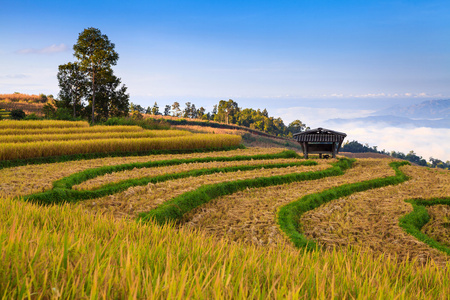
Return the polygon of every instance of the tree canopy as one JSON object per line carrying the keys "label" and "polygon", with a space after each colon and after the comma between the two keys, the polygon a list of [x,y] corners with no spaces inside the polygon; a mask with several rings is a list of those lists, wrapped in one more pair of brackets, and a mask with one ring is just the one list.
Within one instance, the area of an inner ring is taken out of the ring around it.
{"label": "tree canopy", "polygon": [[[97,119],[106,119],[112,116],[124,116],[128,114],[129,108],[129,95],[126,93],[127,89],[125,85],[121,84],[121,79],[115,76],[111,66],[116,65],[119,57],[118,53],[114,50],[115,46],[99,29],[90,27],[80,33],[77,42],[73,47],[76,62],[70,62],[64,65],[59,66],[58,76],[59,85],[61,89],[59,94],[60,100],[64,102],[64,107],[72,107],[74,118],[76,115],[76,110],[81,109],[80,113],[86,115],[91,110],[91,119],[93,124]],[[87,102],[88,106],[84,106],[83,100]]]}

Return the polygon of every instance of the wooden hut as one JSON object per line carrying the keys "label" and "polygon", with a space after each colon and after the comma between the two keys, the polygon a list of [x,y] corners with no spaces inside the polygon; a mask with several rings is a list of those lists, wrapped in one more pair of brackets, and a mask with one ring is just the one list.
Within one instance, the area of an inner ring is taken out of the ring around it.
{"label": "wooden hut", "polygon": [[308,158],[308,154],[319,154],[320,158],[322,158],[322,154],[332,155],[333,158],[335,158],[340,149],[344,139],[347,135],[344,133],[339,132],[323,128],[317,128],[297,133],[293,135],[294,139],[301,145],[305,158]]}

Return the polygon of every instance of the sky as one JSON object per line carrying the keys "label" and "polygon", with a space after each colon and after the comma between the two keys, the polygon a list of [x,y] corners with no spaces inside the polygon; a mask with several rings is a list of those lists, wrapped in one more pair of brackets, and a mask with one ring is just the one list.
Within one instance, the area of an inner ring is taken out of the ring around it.
{"label": "sky", "polygon": [[115,73],[128,88],[131,102],[147,107],[156,101],[162,108],[165,104],[192,102],[198,107],[203,106],[209,111],[221,100],[233,99],[242,107],[268,109],[270,115],[282,117],[288,123],[295,119],[301,119],[313,127],[330,118],[360,117],[393,105],[410,105],[429,99],[450,99],[450,4],[449,0],[409,1],[351,1],[293,0],[262,1],[83,1],[42,1],[0,0],[0,93],[58,94],[57,73],[58,65],[73,61],[73,47],[84,28],[96,27],[115,44],[120,59],[114,69]]}

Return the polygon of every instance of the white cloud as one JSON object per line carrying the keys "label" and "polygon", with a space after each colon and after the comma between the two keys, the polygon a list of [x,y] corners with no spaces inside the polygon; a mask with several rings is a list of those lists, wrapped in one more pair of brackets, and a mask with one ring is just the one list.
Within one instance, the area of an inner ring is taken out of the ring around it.
{"label": "white cloud", "polygon": [[412,150],[418,155],[427,160],[431,157],[440,159],[444,161],[450,160],[450,130],[446,128],[430,128],[426,127],[414,128],[386,127],[381,125],[375,126],[366,126],[361,121],[349,124],[341,125],[339,130],[348,134],[346,140],[350,141],[355,140],[363,144],[367,143],[371,146],[378,146],[378,150],[395,151],[399,151],[406,154]]}
{"label": "white cloud", "polygon": [[55,53],[64,52],[68,50],[69,48],[63,43],[62,43],[58,45],[54,44],[40,49],[30,48],[22,49],[15,52],[18,54],[51,54]]}

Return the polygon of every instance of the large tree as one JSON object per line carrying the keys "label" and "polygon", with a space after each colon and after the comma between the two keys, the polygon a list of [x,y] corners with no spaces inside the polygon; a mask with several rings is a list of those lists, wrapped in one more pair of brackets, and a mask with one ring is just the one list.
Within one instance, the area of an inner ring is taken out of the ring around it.
{"label": "large tree", "polygon": [[91,85],[92,122],[95,123],[95,101],[97,85],[97,78],[101,72],[109,73],[111,70],[111,66],[116,65],[117,61],[119,57],[117,52],[114,50],[115,46],[108,38],[105,34],[104,36],[99,29],[91,27],[80,33],[77,42],[73,47],[74,51],[74,55],[79,61],[81,69],[89,74]]}
{"label": "large tree", "polygon": [[60,89],[59,96],[60,100],[64,101],[64,106],[68,108],[73,106],[73,118],[76,118],[76,108],[81,109],[82,105],[82,99],[86,96],[87,90],[88,81],[85,73],[77,62],[70,62],[63,65],[58,66],[58,72],[57,76]]}

